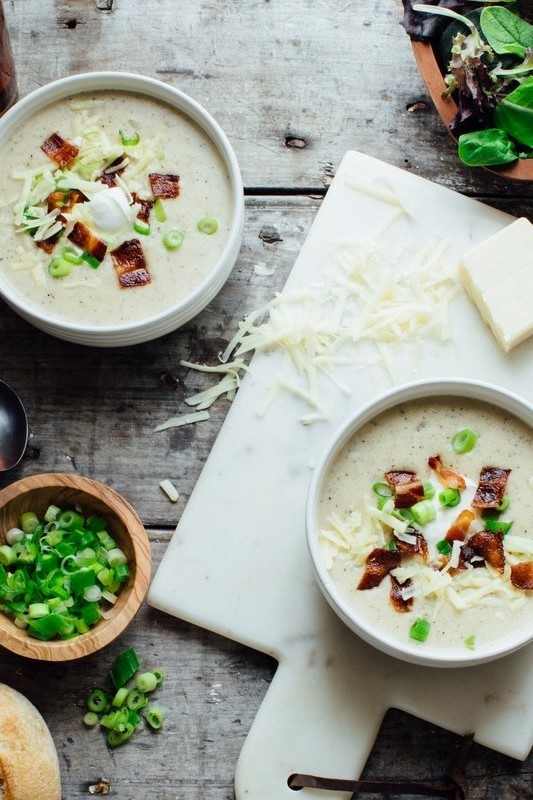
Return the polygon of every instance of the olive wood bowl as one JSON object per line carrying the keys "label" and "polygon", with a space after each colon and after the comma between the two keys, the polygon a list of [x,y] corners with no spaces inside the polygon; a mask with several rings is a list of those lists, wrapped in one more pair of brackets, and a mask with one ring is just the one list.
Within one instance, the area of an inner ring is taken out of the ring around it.
{"label": "olive wood bowl", "polygon": [[[426,85],[428,92],[435,107],[452,138],[457,141],[456,137],[451,133],[449,126],[458,109],[456,104],[451,97],[443,95],[445,88],[444,79],[433,48],[430,43],[412,40],[411,44],[414,56],[420,73]],[[499,166],[483,167],[493,173],[502,177],[517,180],[533,181],[533,159],[520,159],[510,164]]]}
{"label": "olive wood bowl", "polygon": [[64,640],[41,641],[29,636],[25,630],[18,628],[8,616],[0,612],[0,645],[19,655],[43,661],[69,661],[89,655],[104,647],[121,634],[137,613],[147,592],[151,573],[151,552],[147,534],[137,514],[127,501],[111,488],[94,480],[74,475],[53,473],[36,475],[19,480],[0,491],[0,543],[5,543],[5,535],[9,529],[19,526],[20,514],[33,510],[41,520],[50,503],[63,508],[79,506],[83,515],[95,514],[107,519],[109,532],[126,555],[131,573],[121,590],[109,616],[99,621],[86,633]]}

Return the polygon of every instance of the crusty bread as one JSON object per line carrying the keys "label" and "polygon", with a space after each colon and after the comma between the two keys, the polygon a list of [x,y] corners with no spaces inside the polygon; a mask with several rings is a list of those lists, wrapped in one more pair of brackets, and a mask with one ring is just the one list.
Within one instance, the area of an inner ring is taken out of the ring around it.
{"label": "crusty bread", "polygon": [[20,693],[6,685],[0,683],[0,800],[61,800],[60,774],[57,754],[54,743],[44,719],[30,701]]}

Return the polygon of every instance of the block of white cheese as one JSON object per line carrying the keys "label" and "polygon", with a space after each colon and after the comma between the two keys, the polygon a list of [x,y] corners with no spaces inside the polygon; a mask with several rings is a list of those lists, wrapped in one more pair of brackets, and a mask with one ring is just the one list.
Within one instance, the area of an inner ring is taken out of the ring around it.
{"label": "block of white cheese", "polygon": [[459,273],[468,294],[479,310],[483,319],[489,326],[502,349],[507,352],[533,334],[533,225],[525,218],[520,218],[467,252],[459,261]]}

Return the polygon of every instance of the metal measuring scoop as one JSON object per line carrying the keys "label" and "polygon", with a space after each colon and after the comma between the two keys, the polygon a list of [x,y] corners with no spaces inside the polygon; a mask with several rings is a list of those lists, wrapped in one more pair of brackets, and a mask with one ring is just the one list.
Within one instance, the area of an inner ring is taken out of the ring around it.
{"label": "metal measuring scoop", "polygon": [[6,383],[0,380],[0,472],[6,471],[16,466],[20,461],[25,451],[28,435],[28,426],[26,412],[20,399],[13,389]]}

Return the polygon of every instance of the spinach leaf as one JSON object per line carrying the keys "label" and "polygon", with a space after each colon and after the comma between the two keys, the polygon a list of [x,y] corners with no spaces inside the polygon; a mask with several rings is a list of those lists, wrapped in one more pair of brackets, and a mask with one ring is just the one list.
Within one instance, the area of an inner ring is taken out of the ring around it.
{"label": "spinach leaf", "polygon": [[533,75],[523,81],[518,87],[501,100],[496,109],[495,116],[496,125],[504,130],[522,144],[533,147]]}
{"label": "spinach leaf", "polygon": [[458,154],[461,161],[469,166],[490,166],[509,163],[517,159],[518,155],[514,144],[505,131],[495,128],[491,128],[460,135],[458,142]]}
{"label": "spinach leaf", "polygon": [[495,52],[499,54],[513,54],[523,58],[529,48],[533,48],[533,26],[504,7],[497,6],[483,8],[480,19],[480,26],[484,36]]}

